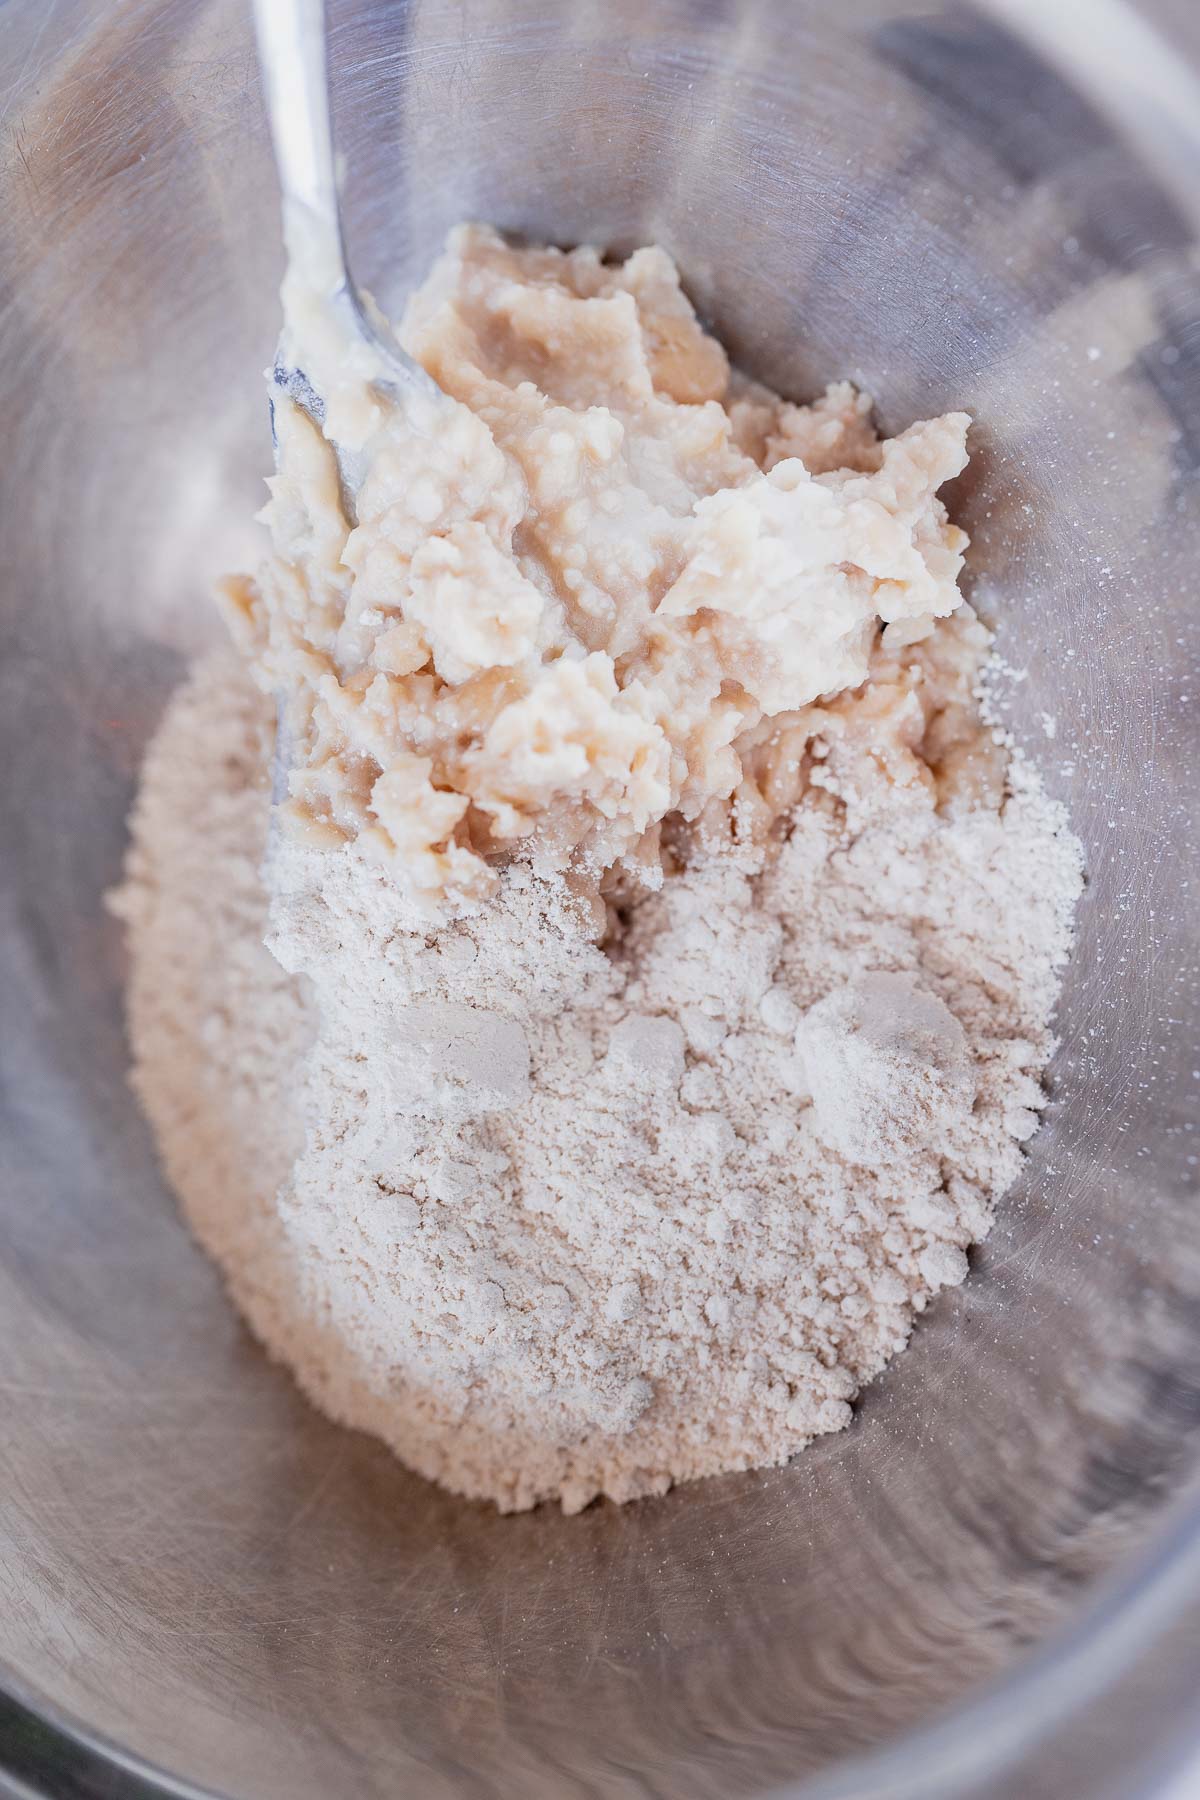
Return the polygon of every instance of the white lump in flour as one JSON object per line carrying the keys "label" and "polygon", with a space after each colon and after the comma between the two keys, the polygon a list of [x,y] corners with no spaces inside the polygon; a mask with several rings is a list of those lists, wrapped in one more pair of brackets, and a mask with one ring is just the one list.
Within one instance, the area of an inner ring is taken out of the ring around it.
{"label": "white lump in flour", "polygon": [[[779,1461],[849,1420],[852,1397],[900,1347],[932,1293],[960,1279],[1037,1122],[1051,1008],[1080,874],[1061,816],[981,723],[973,689],[987,642],[954,586],[965,540],[947,521],[935,488],[962,465],[964,419],[938,420],[881,445],[849,388],[801,409],[731,378],[658,251],[611,269],[591,253],[513,252],[488,232],[461,232],[408,314],[407,340],[457,403],[417,430],[361,392],[330,415],[359,434],[369,473],[354,526],[345,519],[328,445],[302,414],[286,415],[270,517],[277,552],[261,576],[226,593],[246,662],[225,651],[197,667],[148,754],[119,910],[129,924],[135,1079],[189,1217],[258,1334],[333,1416],[375,1432],[420,1472],[507,1509],[660,1492],[676,1480]],[[298,748],[288,830],[267,843],[271,690],[287,691]]]}

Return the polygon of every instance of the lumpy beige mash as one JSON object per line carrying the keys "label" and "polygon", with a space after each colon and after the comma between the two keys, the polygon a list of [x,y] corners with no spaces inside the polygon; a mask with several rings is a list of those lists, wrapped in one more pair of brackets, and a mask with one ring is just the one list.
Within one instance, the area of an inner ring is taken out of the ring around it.
{"label": "lumpy beige mash", "polygon": [[966,415],[954,412],[880,442],[861,399],[844,384],[804,407],[732,380],[724,351],[699,325],[668,255],[648,248],[613,268],[594,251],[514,250],[490,230],[460,229],[406,314],[403,339],[449,397],[363,404],[363,387],[322,368],[328,428],[367,459],[351,518],[332,446],[306,411],[281,396],[275,406],[279,466],[266,516],[276,552],[258,579],[228,583],[229,610],[265,687],[292,698],[291,814],[321,843],[359,840],[432,904],[478,899],[494,891],[498,863],[515,853],[594,888],[613,866],[653,885],[658,880],[663,819],[699,820],[710,806],[744,798],[757,826],[759,749],[786,736],[804,708],[861,684],[882,623],[890,647],[917,640],[957,607],[965,535],[949,522],[936,490],[965,466]]}
{"label": "lumpy beige mash", "polygon": [[[460,230],[407,312],[402,335],[443,391],[396,399],[340,347],[290,277],[286,347],[324,400],[323,425],[279,395],[269,562],[223,591],[237,644],[200,663],[171,706],[147,758],[119,911],[129,924],[135,1080],[188,1216],[258,1335],[331,1415],[377,1434],[420,1473],[506,1509],[662,1493],[675,1481],[775,1462],[849,1423],[853,1398],[901,1347],[933,1294],[961,1281],[1039,1119],[1050,1016],[1079,882],[1078,849],[1033,776],[982,718],[975,688],[989,640],[956,588],[966,539],[948,520],[937,489],[964,466],[967,418],[954,412],[880,441],[866,401],[844,385],[801,407],[737,378],[694,316],[669,257],[650,248],[613,267],[592,251],[513,250],[489,230]],[[272,830],[268,778],[279,709],[291,830]]]}

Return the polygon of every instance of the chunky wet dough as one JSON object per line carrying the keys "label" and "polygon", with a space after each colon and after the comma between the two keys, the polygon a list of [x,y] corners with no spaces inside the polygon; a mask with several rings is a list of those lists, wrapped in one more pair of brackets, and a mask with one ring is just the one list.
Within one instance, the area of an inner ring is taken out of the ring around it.
{"label": "chunky wet dough", "polygon": [[266,513],[275,553],[259,576],[226,584],[228,612],[265,688],[290,697],[293,762],[289,815],[318,843],[357,839],[432,907],[476,901],[494,890],[498,865],[515,852],[593,896],[608,872],[651,888],[661,880],[660,825],[669,814],[688,822],[746,799],[744,831],[762,828],[761,746],[786,736],[807,707],[862,683],[882,620],[887,648],[918,639],[956,606],[965,535],[948,521],[936,490],[965,466],[966,415],[953,413],[879,442],[861,399],[845,384],[811,406],[793,406],[731,377],[724,351],[699,326],[668,255],[651,247],[612,267],[594,251],[515,250],[486,228],[462,227],[409,307],[401,336],[451,399],[415,396],[399,408],[336,360],[316,370],[329,430],[367,471],[349,519],[332,446],[300,406],[277,400],[278,469]]}

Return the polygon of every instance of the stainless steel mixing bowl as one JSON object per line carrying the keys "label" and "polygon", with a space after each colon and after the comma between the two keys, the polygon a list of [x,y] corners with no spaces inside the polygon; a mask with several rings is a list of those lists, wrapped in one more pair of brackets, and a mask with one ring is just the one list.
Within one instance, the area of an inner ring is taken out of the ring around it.
{"label": "stainless steel mixing bowl", "polygon": [[[942,1296],[850,1430],[777,1472],[706,1482],[655,1503],[505,1519],[427,1487],[371,1442],[319,1419],[250,1342],[177,1218],[125,1080],[121,939],[100,901],[118,871],[139,755],[190,648],[213,636],[209,578],[246,558],[269,447],[260,371],[274,341],[279,260],[275,189],[241,0],[9,0],[0,22],[7,114],[2,173],[3,606],[0,1487],[0,1761],[55,1796],[214,1789],[237,1796],[573,1797],[808,1795],[1128,1795],[1150,1786],[1186,1753],[1200,1674],[1200,1214],[1197,1210],[1196,738],[1200,299],[1192,197],[1200,190],[1195,38],[1171,56],[1112,0],[1012,2],[1035,35],[1021,42],[999,15],[933,0],[420,0],[335,7],[334,58],[356,268],[386,301],[423,271],[451,222],[474,215],[538,238],[670,245],[703,312],[747,367],[798,396],[840,374],[866,385],[891,426],[951,405],[976,413],[975,459],[953,502],[972,532],[975,597],[997,624],[1012,728],[1072,811],[1091,877],[1062,1004],[1048,1120],[966,1289]],[[1195,33],[1182,3],[1158,21]]]}

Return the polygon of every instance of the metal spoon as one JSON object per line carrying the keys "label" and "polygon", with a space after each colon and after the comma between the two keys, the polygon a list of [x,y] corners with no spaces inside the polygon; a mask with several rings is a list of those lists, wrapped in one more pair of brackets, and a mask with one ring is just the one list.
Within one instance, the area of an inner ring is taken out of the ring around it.
{"label": "metal spoon", "polygon": [[[402,349],[383,317],[370,306],[352,278],[346,256],[329,95],[324,0],[253,0],[260,65],[282,198],[283,232],[291,279],[300,268],[320,320],[326,345],[340,362],[369,376],[371,385],[394,397],[420,393],[441,397],[430,376]],[[327,403],[318,383],[292,357],[286,321],[271,374],[273,386],[296,402],[324,429]],[[279,695],[271,783],[272,810],[287,797],[295,752],[284,699]],[[355,448],[331,441],[339,465],[344,509],[352,523],[356,517],[355,499],[364,475],[363,460]],[[271,399],[272,436],[275,441],[274,403]]]}
{"label": "metal spoon", "polygon": [[[272,139],[282,194],[283,230],[290,273],[302,266],[328,336],[331,329],[343,340],[346,364],[369,372],[373,384],[388,391],[441,395],[436,383],[401,347],[388,325],[357,287],[347,265],[329,94],[324,0],[253,0],[257,40]],[[326,404],[318,382],[292,360],[285,326],[272,374],[274,385],[305,409],[319,425],[325,424]],[[350,510],[363,473],[345,447],[335,444]]]}

